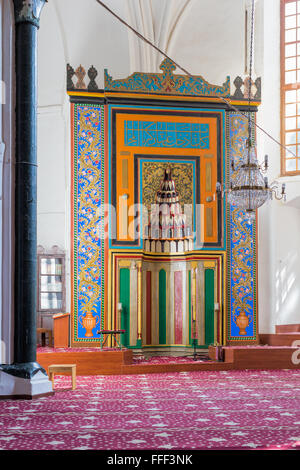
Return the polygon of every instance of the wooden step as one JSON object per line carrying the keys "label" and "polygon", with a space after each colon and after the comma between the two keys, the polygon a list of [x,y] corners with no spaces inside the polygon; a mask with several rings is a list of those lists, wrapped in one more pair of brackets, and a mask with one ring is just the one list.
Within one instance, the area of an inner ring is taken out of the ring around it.
{"label": "wooden step", "polygon": [[[95,352],[89,351],[72,351],[72,348],[63,352],[57,352],[37,353],[37,360],[47,371],[50,364],[76,364],[76,369],[77,375],[113,375],[132,374],[165,373],[191,371],[215,371],[239,369],[292,369],[296,368],[300,370],[300,348],[287,346],[269,346],[255,345],[251,346],[226,346],[222,347],[224,354],[224,362],[213,362],[208,361],[202,362],[195,361],[187,363],[138,364],[134,364],[132,360],[133,350],[111,351],[102,351],[95,347]],[[214,346],[209,346],[210,356],[216,358],[216,351]]]}
{"label": "wooden step", "polygon": [[300,324],[289,324],[285,325],[276,325],[275,328],[275,332],[278,333],[289,333],[300,332]]}
{"label": "wooden step", "polygon": [[100,348],[95,348],[95,352],[89,351],[88,352],[82,351],[73,351],[71,348],[65,352],[57,352],[37,353],[37,362],[48,371],[49,365],[56,364],[76,364],[77,368],[77,375],[91,375],[122,374],[122,366],[132,364],[133,350],[107,351],[101,351]]}
{"label": "wooden step", "polygon": [[275,346],[292,346],[294,341],[300,341],[300,332],[283,332],[285,333],[267,334],[261,334],[259,335],[260,341],[260,343],[264,345]]}
{"label": "wooden step", "polygon": [[287,346],[247,346],[236,346],[230,347],[224,347],[224,359],[226,364],[233,363],[233,369],[280,369],[287,368],[289,369],[296,368],[300,369],[300,365],[298,362],[299,352],[298,354],[299,348],[295,348]]}

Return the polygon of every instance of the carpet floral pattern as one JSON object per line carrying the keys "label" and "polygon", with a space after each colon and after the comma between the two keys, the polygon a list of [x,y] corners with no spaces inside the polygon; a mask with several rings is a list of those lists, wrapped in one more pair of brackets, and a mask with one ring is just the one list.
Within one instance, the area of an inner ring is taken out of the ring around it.
{"label": "carpet floral pattern", "polygon": [[298,370],[236,371],[203,371],[141,375],[81,376],[77,378],[77,387],[75,391],[70,390],[70,376],[55,376],[56,395],[33,400],[0,401],[0,450],[42,450],[165,449],[300,449],[300,375]]}
{"label": "carpet floral pattern", "polygon": [[190,355],[190,357],[184,356],[151,356],[147,357],[143,356],[134,356],[133,359],[133,364],[148,364],[152,365],[159,364],[182,364],[200,362],[216,362],[214,361],[209,360],[208,355],[204,354],[201,358],[199,357],[196,358],[196,362]]}

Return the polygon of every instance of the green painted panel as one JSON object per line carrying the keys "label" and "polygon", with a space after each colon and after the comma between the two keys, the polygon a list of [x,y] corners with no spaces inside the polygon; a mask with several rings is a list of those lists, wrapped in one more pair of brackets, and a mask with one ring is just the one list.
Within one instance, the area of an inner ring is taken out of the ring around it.
{"label": "green painted panel", "polygon": [[208,345],[214,342],[214,269],[206,269],[205,272],[205,344]]}
{"label": "green painted panel", "polygon": [[166,274],[165,270],[161,269],[159,273],[159,344],[164,345],[162,344],[166,344]]}
{"label": "green painted panel", "polygon": [[121,344],[126,347],[129,345],[130,331],[130,270],[127,268],[120,268],[120,303],[122,303],[121,329],[125,329],[126,333],[121,335]]}

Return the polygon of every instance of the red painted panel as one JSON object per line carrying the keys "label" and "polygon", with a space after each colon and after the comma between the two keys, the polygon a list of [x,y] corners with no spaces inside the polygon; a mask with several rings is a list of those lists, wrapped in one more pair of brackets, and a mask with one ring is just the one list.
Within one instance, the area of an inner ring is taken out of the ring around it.
{"label": "red painted panel", "polygon": [[151,308],[152,300],[151,275],[151,271],[147,271],[146,276],[146,343],[147,345],[151,344],[151,325],[152,315]]}
{"label": "red painted panel", "polygon": [[183,340],[182,323],[183,319],[182,310],[182,272],[177,270],[174,274],[174,299],[175,321],[175,344],[182,344]]}
{"label": "red painted panel", "polygon": [[[193,308],[195,309],[194,315],[195,315],[196,322],[195,320],[195,333],[193,338],[199,340],[198,333],[200,329],[200,318],[198,312],[197,306],[199,305],[201,301],[200,294],[200,290],[198,287],[198,276],[196,273],[196,280],[195,278],[196,286],[196,304]],[[193,288],[194,290],[194,287]],[[204,290],[204,287],[203,288]]]}
{"label": "red painted panel", "polygon": [[[220,303],[220,261],[218,261],[217,266],[217,301],[219,304],[219,309],[221,308]],[[221,315],[220,309],[217,314],[217,342],[220,344],[222,344],[222,339],[220,336],[220,320],[221,322],[220,313]]]}

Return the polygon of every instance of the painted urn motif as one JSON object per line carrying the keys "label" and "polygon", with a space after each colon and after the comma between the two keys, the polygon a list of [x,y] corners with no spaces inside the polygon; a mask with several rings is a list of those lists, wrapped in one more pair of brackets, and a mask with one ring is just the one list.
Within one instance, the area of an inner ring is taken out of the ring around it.
{"label": "painted urn motif", "polygon": [[242,310],[239,314],[239,315],[234,317],[234,321],[238,328],[240,329],[239,334],[242,335],[247,335],[246,328],[248,327],[252,320],[252,316],[250,315],[246,315],[245,311]]}
{"label": "painted urn motif", "polygon": [[81,315],[79,318],[79,321],[82,326],[86,329],[86,332],[85,337],[93,337],[93,333],[92,331],[95,327],[99,320],[99,316],[97,315],[94,317],[91,312],[87,312],[85,316]]}

